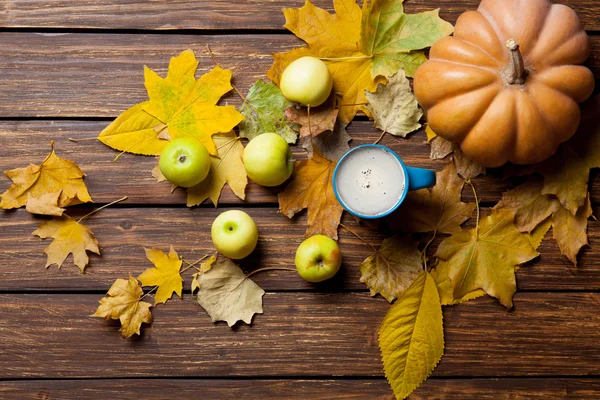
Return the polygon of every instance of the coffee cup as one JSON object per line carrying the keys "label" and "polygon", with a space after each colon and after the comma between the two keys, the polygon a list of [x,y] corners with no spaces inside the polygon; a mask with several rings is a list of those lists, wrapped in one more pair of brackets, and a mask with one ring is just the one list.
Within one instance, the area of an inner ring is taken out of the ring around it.
{"label": "coffee cup", "polygon": [[436,177],[435,172],[431,170],[406,166],[400,157],[393,151],[385,146],[374,144],[366,144],[354,148],[345,153],[338,162],[335,168],[332,180],[334,193],[340,204],[350,213],[358,217],[368,219],[381,218],[395,211],[404,201],[409,191],[435,186]]}

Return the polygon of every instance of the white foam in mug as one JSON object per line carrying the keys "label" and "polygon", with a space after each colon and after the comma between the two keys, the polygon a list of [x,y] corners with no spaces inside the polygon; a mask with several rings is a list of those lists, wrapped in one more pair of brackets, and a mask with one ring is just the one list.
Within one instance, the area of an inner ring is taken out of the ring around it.
{"label": "white foam in mug", "polygon": [[[352,149],[343,156],[336,167],[333,179],[333,185],[336,196],[343,207],[353,214],[365,218],[377,218],[388,214],[399,206],[404,199],[408,190],[431,186],[435,183],[435,172],[416,168],[406,167],[400,158],[392,151],[384,146],[376,145],[364,145]],[[408,185],[411,178],[415,181]]]}

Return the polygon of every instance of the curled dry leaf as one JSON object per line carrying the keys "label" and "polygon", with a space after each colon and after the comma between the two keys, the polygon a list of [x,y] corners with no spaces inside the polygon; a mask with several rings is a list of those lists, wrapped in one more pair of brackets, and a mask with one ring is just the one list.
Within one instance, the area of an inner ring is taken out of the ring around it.
{"label": "curled dry leaf", "polygon": [[142,282],[142,286],[158,286],[155,296],[155,305],[162,303],[166,303],[172,296],[175,292],[180,298],[182,295],[183,279],[180,274],[180,270],[182,262],[175,250],[171,247],[168,255],[158,249],[145,249],[147,259],[156,266],[144,271],[137,279]]}
{"label": "curled dry leaf", "polygon": [[194,137],[206,146],[211,154],[216,155],[218,151],[210,136],[220,132],[228,132],[244,118],[233,106],[217,106],[216,104],[223,95],[232,89],[230,82],[232,73],[217,66],[196,80],[195,75],[198,63],[192,50],[186,50],[176,57],[171,58],[167,75],[164,79],[148,68],[144,68],[145,84],[149,100],[134,106],[124,112],[100,133],[98,139],[108,146],[120,151],[147,155],[159,155],[168,142],[162,138],[173,140],[184,137]]}
{"label": "curled dry leaf", "polygon": [[324,58],[333,77],[333,91],[341,96],[341,104],[347,105],[339,110],[339,117],[344,124],[348,124],[360,109],[367,114],[365,91],[374,91],[379,83],[385,82],[385,77],[391,76],[401,68],[405,69],[408,76],[412,76],[418,66],[427,60],[422,49],[430,46],[437,40],[452,33],[453,26],[438,17],[438,10],[411,15],[405,14],[401,3],[381,0],[365,1],[362,10],[354,0],[334,0],[335,15],[333,15],[307,1],[300,9],[283,9],[286,20],[285,27],[306,42],[307,46],[274,55],[274,63],[267,73],[268,77],[278,84],[282,72],[294,60],[307,55]]}
{"label": "curled dry leaf", "polygon": [[244,120],[239,123],[239,129],[240,137],[246,138],[250,140],[259,135],[266,132],[276,133],[281,136],[289,143],[295,143],[297,138],[298,125],[288,118],[286,120],[287,109],[294,104],[287,100],[282,94],[278,86],[271,82],[266,83],[259,79],[250,89],[243,104],[240,109],[241,114],[244,116]]}
{"label": "curled dry leaf", "polygon": [[213,137],[218,149],[218,157],[211,157],[211,168],[206,179],[196,186],[187,189],[187,206],[189,207],[203,203],[208,197],[216,208],[223,187],[227,183],[235,195],[242,200],[245,198],[245,189],[248,182],[246,172],[242,160],[242,155],[245,148],[233,132]]}
{"label": "curled dry leaf", "polygon": [[592,216],[592,210],[588,194],[584,203],[578,210],[574,216],[567,208],[560,206],[557,211],[553,214],[552,221],[553,236],[559,246],[561,253],[567,257],[577,267],[577,255],[582,247],[588,244],[587,227],[589,217]]}
{"label": "curled dry leaf", "polygon": [[240,320],[247,324],[251,323],[254,314],[263,312],[262,303],[262,298],[265,292],[255,283],[247,277],[242,270],[229,259],[219,259],[213,264],[211,269],[197,277],[199,289],[196,295],[197,302],[209,315],[213,322],[225,320],[230,328]]}
{"label": "curled dry leaf", "polygon": [[421,128],[419,121],[423,114],[412,91],[404,70],[400,69],[393,77],[389,78],[386,85],[379,85],[374,93],[366,91],[365,93],[368,103],[367,107],[374,119],[374,126],[383,131],[398,136],[406,137],[407,134]]}
{"label": "curled dry leaf", "polygon": [[32,233],[43,239],[48,238],[53,238],[52,242],[44,251],[47,255],[47,259],[46,268],[51,265],[55,264],[60,268],[69,255],[73,253],[74,263],[83,273],[89,261],[86,251],[90,251],[100,255],[100,251],[98,247],[98,242],[91,230],[81,223],[64,214],[63,216],[49,221],[44,222]]}
{"label": "curled dry leaf", "polygon": [[152,315],[150,309],[153,306],[149,303],[141,301],[143,293],[143,290],[136,279],[130,276],[128,280],[124,279],[117,279],[110,288],[106,296],[99,301],[100,305],[93,316],[107,319],[116,319],[120,320],[121,326],[120,331],[123,338],[128,338],[135,334],[140,335],[141,323],[152,323]]}
{"label": "curled dry leaf", "polygon": [[509,210],[496,211],[479,221],[479,226],[468,231],[458,232],[443,240],[439,246],[436,253],[437,257],[448,262],[448,273],[454,288],[454,299],[460,299],[478,289],[483,289],[488,294],[499,299],[502,304],[508,308],[512,307],[512,298],[516,290],[515,267],[528,261],[540,255],[534,249],[528,237],[520,232],[513,223],[514,213]]}
{"label": "curled dry leaf", "polygon": [[442,312],[438,290],[432,277],[426,271],[422,271],[415,281],[390,308],[379,327],[379,347],[381,351],[385,375],[392,388],[397,399],[404,399],[418,387],[433,371],[439,362],[444,352],[444,342]]}
{"label": "curled dry leaf", "polygon": [[332,185],[332,180],[335,163],[328,160],[316,152],[311,159],[295,162],[292,178],[284,190],[278,194],[280,212],[290,218],[303,209],[308,209],[308,228],[306,232],[306,236],[322,234],[337,240],[338,236],[337,230],[343,210],[335,196]]}
{"label": "curled dry leaf", "polygon": [[[42,213],[43,209],[50,210],[51,215],[57,215],[57,209],[69,206],[92,201],[83,179],[85,175],[81,169],[72,161],[60,158],[56,154],[54,150],[54,142],[51,142],[51,152],[40,165],[31,164],[27,167],[4,171],[5,175],[13,181],[12,185],[1,195],[0,208],[7,209],[18,208],[28,203],[28,199],[34,199],[35,205],[28,206],[36,209],[35,213]],[[51,193],[59,192],[57,197]]]}
{"label": "curled dry leaf", "polygon": [[403,205],[386,219],[391,228],[407,232],[423,232],[452,233],[460,230],[460,225],[472,216],[476,203],[462,203],[461,194],[464,184],[464,180],[457,176],[454,164],[449,164],[440,172],[436,172],[436,185],[431,189],[423,189],[408,193]]}
{"label": "curled dry leaf", "polygon": [[347,132],[343,124],[338,121],[335,126],[333,132],[325,132],[315,137],[307,137],[302,139],[302,145],[308,154],[308,158],[312,158],[314,149],[323,157],[332,162],[337,162],[350,148],[349,143],[352,139],[350,135]]}
{"label": "curled dry leaf", "polygon": [[307,107],[293,106],[286,108],[285,114],[288,119],[300,125],[300,135],[302,139],[311,136],[315,137],[326,131],[333,131],[336,124],[339,109],[335,105],[335,100],[336,96],[333,92],[328,100],[320,106],[310,108],[310,120]]}
{"label": "curled dry leaf", "polygon": [[374,296],[379,293],[390,303],[403,294],[406,289],[410,286],[423,270],[423,264],[421,254],[418,248],[418,243],[407,237],[394,236],[384,240],[381,246],[376,253],[366,258],[360,265],[361,276],[360,281],[369,287],[371,295]]}

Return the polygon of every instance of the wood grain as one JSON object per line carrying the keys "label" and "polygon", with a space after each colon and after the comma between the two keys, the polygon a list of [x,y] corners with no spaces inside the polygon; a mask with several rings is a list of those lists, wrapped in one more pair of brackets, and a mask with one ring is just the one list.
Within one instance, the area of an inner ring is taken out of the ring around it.
{"label": "wood grain", "polygon": [[[173,397],[175,392],[178,398],[194,398],[201,393],[203,400],[221,400],[225,398],[244,400],[268,399],[295,400],[325,400],[338,399],[361,400],[393,400],[390,387],[385,379],[362,379],[225,379],[129,379],[43,380],[11,381],[0,384],[0,395],[4,400],[41,399],[83,400],[128,399],[162,400]],[[587,399],[600,397],[600,380],[596,378],[550,379],[528,378],[480,379],[454,379],[430,378],[410,396],[410,400],[427,399],[446,399],[475,400],[498,399],[500,394],[502,399],[518,399],[541,398],[546,400]]]}
{"label": "wood grain", "polygon": [[[21,27],[129,29],[158,29],[162,30],[185,29],[225,29],[229,30],[244,29],[260,30],[281,29],[285,21],[281,9],[285,7],[294,8],[302,6],[303,0],[250,0],[233,2],[225,0],[172,0],[168,2],[149,2],[141,0],[7,0],[4,3],[4,13],[0,12],[0,27]],[[440,16],[452,22],[465,10],[478,8],[479,0],[412,0],[406,2],[406,12],[413,13],[441,7]],[[600,27],[597,16],[594,0],[562,0],[558,2],[568,5],[577,11],[586,29],[599,31]],[[312,0],[313,4],[332,11],[332,0]]]}
{"label": "wood grain", "polygon": [[[199,72],[204,72],[213,67],[213,63],[204,48],[208,43],[222,66],[233,70],[234,82],[244,94],[257,79],[264,77],[272,62],[271,54],[303,45],[300,40],[291,35],[202,35],[120,34],[36,33],[2,32],[0,36],[0,52],[2,59],[0,66],[0,117],[115,117],[125,109],[147,98],[143,83],[143,66],[147,65],[161,74],[165,73],[170,58],[189,48],[195,50],[200,61]],[[596,75],[600,76],[600,55],[596,50],[587,62]],[[237,105],[241,100],[231,92],[222,101]],[[592,43],[594,49],[600,49],[600,36],[593,36]]]}
{"label": "wood grain", "polygon": [[[154,247],[167,251],[170,244],[187,260],[191,262],[214,250],[210,235],[210,226],[215,217],[228,208],[213,209],[159,208],[146,207],[142,208],[109,208],[87,220],[86,225],[96,234],[103,256],[90,255],[90,263],[83,276],[69,258],[60,270],[55,266],[44,269],[46,257],[41,251],[50,244],[31,234],[43,219],[33,217],[23,210],[4,213],[0,221],[0,257],[0,287],[0,291],[26,291],[71,290],[105,292],[115,279],[138,275],[151,265],[145,258],[143,247]],[[519,270],[517,276],[518,290],[596,290],[600,285],[600,223],[591,220],[589,234],[591,247],[583,250],[579,260],[579,268],[574,268],[561,254],[550,234],[539,250],[542,256]],[[293,268],[296,248],[304,239],[306,219],[305,213],[292,221],[272,208],[249,208],[245,209],[256,221],[260,232],[258,248],[250,257],[241,261],[242,268],[248,272],[261,267],[282,267]],[[373,250],[345,230],[340,229],[340,244],[344,262],[341,270],[334,279],[319,285],[310,284],[300,279],[295,272],[279,271],[257,274],[253,279],[266,290],[346,291],[367,290],[360,280],[359,265]],[[371,244],[379,245],[385,236],[370,227],[357,224],[353,217],[346,216],[343,221]],[[84,210],[79,209],[72,213],[74,217],[83,215]],[[192,271],[185,273],[188,288]],[[426,241],[430,236],[426,234],[422,238]],[[430,249],[435,249],[441,238]]]}
{"label": "wood grain", "polygon": [[[377,339],[377,328],[389,306],[385,300],[371,298],[365,293],[267,293],[264,297],[264,314],[255,316],[253,326],[243,325],[231,329],[224,323],[212,324],[208,316],[186,295],[184,301],[175,300],[154,309],[154,321],[139,339],[121,340],[117,323],[91,317],[101,296],[97,294],[0,294],[0,378],[46,378],[235,377],[271,377],[382,376]],[[600,374],[600,293],[518,293],[515,299],[516,309],[508,314],[496,300],[484,298],[444,310],[445,356],[434,372],[435,376],[472,377],[517,376],[552,376],[571,377]]]}

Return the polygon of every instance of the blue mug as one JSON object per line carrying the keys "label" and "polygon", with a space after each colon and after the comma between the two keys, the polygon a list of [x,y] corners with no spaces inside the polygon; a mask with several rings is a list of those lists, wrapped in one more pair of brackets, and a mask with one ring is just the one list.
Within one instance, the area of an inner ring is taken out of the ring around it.
{"label": "blue mug", "polygon": [[395,211],[404,201],[409,191],[435,186],[436,179],[435,172],[431,170],[406,166],[400,157],[393,151],[385,146],[374,144],[366,144],[351,149],[342,156],[335,167],[332,182],[335,195],[340,204],[350,213],[358,217],[368,219],[381,218]]}

